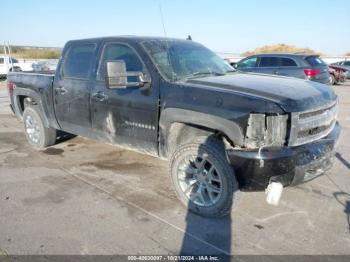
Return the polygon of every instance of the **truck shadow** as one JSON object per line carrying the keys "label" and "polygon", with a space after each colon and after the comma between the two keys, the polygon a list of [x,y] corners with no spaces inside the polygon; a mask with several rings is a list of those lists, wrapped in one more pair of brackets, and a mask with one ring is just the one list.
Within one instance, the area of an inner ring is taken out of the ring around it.
{"label": "truck shadow", "polygon": [[350,232],[350,194],[345,192],[336,192],[333,194],[336,200],[344,207],[344,211],[346,215],[346,219],[347,219],[349,234]]}
{"label": "truck shadow", "polygon": [[350,169],[350,164],[347,160],[343,158],[341,154],[338,152],[336,152],[335,155],[338,160],[345,166],[349,169]]}
{"label": "truck shadow", "polygon": [[[186,216],[186,227],[180,251],[180,255],[220,255],[220,261],[228,261],[230,260],[232,237],[232,228],[231,209],[228,216],[217,218],[210,218],[201,216],[194,213],[188,208]],[[208,139],[203,143],[201,144],[198,150],[198,157],[203,156],[199,153],[202,147],[207,143]],[[233,195],[230,196],[232,202]]]}
{"label": "truck shadow", "polygon": [[180,255],[229,255],[231,252],[231,215],[223,218],[205,218],[188,211],[186,217],[186,229],[184,237],[181,246]]}

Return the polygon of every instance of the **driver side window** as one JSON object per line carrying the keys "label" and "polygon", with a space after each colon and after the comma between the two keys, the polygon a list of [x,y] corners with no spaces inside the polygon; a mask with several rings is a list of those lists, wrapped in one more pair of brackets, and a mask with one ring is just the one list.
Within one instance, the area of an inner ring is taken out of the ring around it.
{"label": "driver side window", "polygon": [[130,47],[126,45],[122,44],[118,44],[107,44],[104,48],[101,58],[98,72],[97,76],[97,80],[104,80],[107,75],[106,70],[106,62],[116,60],[123,60],[126,65],[126,71],[131,72],[143,72],[144,68],[143,64],[138,56],[134,50]]}

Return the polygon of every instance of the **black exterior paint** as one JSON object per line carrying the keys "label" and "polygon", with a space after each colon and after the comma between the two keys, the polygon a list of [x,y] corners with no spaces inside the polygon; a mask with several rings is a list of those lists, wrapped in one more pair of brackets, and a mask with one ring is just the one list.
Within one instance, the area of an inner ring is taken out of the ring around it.
{"label": "black exterior paint", "polygon": [[[304,176],[306,172],[312,173],[318,171],[327,171],[332,165],[335,146],[340,134],[340,126],[336,125],[332,132],[326,137],[314,142],[296,147],[270,148],[263,149],[259,158],[257,150],[228,150],[228,157],[237,172],[237,178],[241,187],[246,190],[264,190],[267,186],[270,180],[281,182],[284,186],[295,185],[308,181],[307,176]],[[264,159],[262,165],[260,159]]]}
{"label": "black exterior paint", "polygon": [[[72,41],[67,43],[62,54],[63,59],[69,47],[78,43],[92,43],[96,45],[93,64],[90,69],[89,78],[84,80],[80,79],[64,78],[61,74],[64,59],[60,60],[55,76],[49,75],[13,72],[9,74],[8,79],[17,85],[11,94],[11,103],[17,116],[21,118],[21,108],[18,96],[30,96],[41,106],[47,126],[110,143],[118,144],[150,154],[166,158],[168,157],[167,141],[171,123],[178,122],[203,127],[221,132],[237,146],[243,147],[249,114],[253,112],[257,113],[279,114],[312,109],[337,100],[336,95],[328,86],[305,80],[237,72],[223,76],[203,77],[181,82],[171,82],[163,78],[142,46],[144,40],[155,40],[159,38],[129,37],[111,37]],[[135,49],[152,81],[141,87],[129,87],[125,89],[109,89],[104,81],[96,78],[99,66],[99,59],[104,46],[109,43],[122,43]],[[249,168],[256,163],[257,149],[252,153],[246,149],[230,151],[227,153],[239,174],[241,186],[251,189],[262,189],[261,185],[265,185],[274,174],[282,174],[281,157],[294,150],[284,146],[272,155],[264,155],[267,164],[263,171]],[[295,166],[294,152],[286,155],[285,161],[291,166]],[[250,173],[240,172],[245,164]],[[285,185],[290,184],[295,173],[290,173],[291,177]],[[240,157],[239,164],[234,162]]]}

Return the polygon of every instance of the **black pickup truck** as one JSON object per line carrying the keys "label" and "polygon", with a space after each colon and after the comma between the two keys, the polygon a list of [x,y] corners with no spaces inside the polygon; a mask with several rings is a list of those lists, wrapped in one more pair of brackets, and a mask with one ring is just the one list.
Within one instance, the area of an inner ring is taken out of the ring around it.
{"label": "black pickup truck", "polygon": [[11,98],[11,107],[19,119],[23,120],[26,135],[30,144],[38,148],[54,145],[58,130],[118,145],[170,160],[170,172],[178,197],[190,210],[205,216],[221,216],[227,214],[237,199],[239,190],[264,190],[274,183],[284,186],[295,185],[314,178],[331,167],[334,149],[341,129],[336,121],[338,102],[337,97],[329,86],[306,80],[237,72],[223,60],[205,47],[192,41],[166,38],[134,37],[124,36],[69,41],[65,46],[56,72],[52,74],[13,72],[8,75],[8,87]]}

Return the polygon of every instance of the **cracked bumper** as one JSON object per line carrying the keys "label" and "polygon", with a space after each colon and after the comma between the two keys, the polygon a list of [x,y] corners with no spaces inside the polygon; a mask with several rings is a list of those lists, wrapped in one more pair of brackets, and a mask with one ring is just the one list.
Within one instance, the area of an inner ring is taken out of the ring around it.
{"label": "cracked bumper", "polygon": [[296,185],[310,180],[321,175],[326,171],[332,167],[336,144],[339,137],[341,129],[338,122],[328,136],[313,142],[299,146],[293,147],[265,148],[261,150],[260,159],[258,155],[258,150],[228,150],[227,155],[231,164],[234,168],[241,190],[252,191],[264,190],[271,180],[280,182],[285,186]]}

